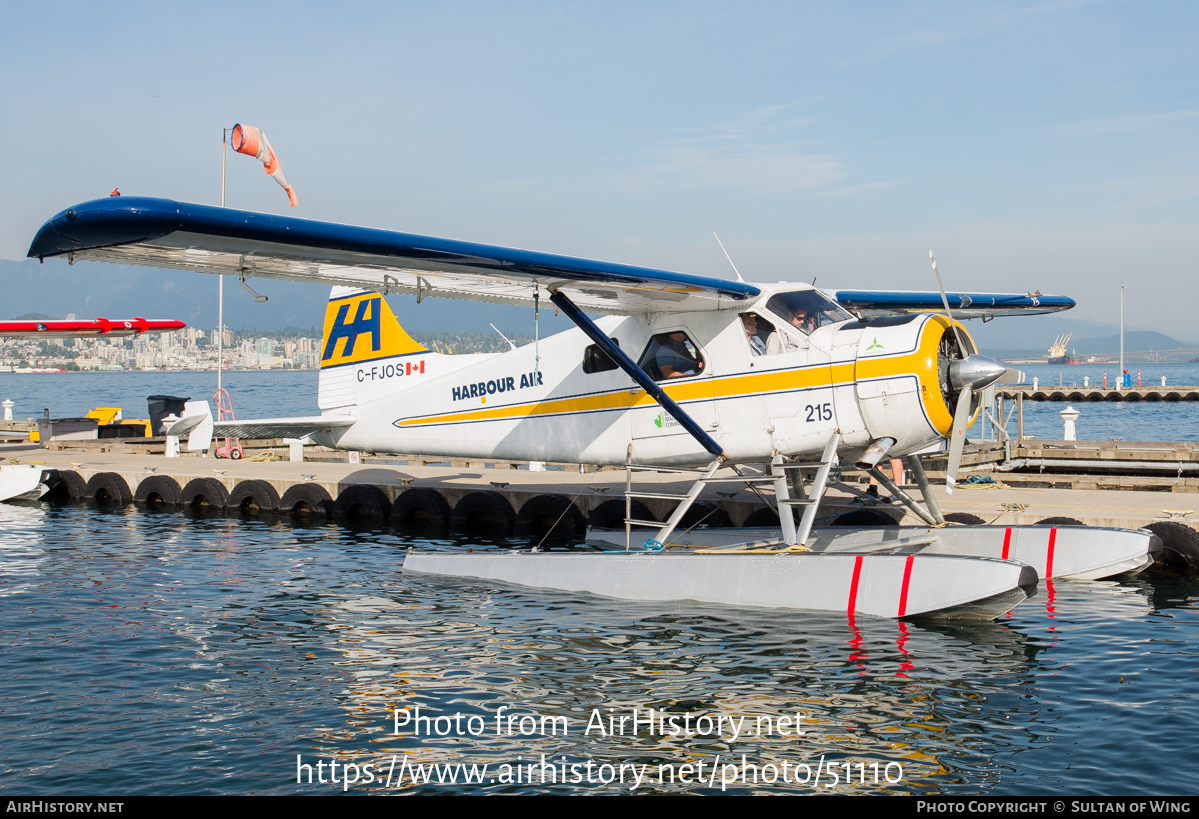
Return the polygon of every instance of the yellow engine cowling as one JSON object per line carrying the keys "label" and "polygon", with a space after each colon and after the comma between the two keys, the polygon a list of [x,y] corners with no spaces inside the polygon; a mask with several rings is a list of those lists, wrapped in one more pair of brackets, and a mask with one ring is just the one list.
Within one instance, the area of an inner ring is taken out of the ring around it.
{"label": "yellow engine cowling", "polygon": [[[872,320],[865,324],[859,341],[854,373],[857,404],[865,427],[871,438],[892,437],[898,442],[890,451],[897,456],[923,449],[949,436],[952,426],[952,395],[948,386],[946,373],[950,356],[962,357],[948,319],[939,315],[925,314]],[[978,352],[973,340],[959,324],[968,347],[964,354]]]}

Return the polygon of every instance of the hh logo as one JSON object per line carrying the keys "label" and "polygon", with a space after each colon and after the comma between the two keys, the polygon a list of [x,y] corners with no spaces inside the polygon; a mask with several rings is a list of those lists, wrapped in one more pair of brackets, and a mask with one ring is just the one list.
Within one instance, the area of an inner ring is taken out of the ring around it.
{"label": "hh logo", "polygon": [[344,358],[353,355],[356,339],[364,333],[371,333],[372,352],[379,352],[382,346],[380,312],[381,297],[377,296],[372,298],[363,299],[357,303],[357,309],[352,323],[347,321],[351,304],[347,303],[340,306],[332,327],[329,331],[326,344],[322,356],[322,362],[332,358],[338,341],[342,339],[346,341],[340,357]]}

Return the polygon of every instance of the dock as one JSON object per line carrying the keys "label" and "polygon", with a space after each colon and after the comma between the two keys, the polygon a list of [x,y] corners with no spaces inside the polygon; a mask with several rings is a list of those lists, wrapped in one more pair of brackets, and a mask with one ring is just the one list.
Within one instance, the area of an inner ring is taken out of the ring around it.
{"label": "dock", "polygon": [[[427,457],[408,463],[388,456],[357,464],[347,463],[343,452],[338,461],[238,461],[68,449],[50,450],[31,443],[0,445],[0,460],[42,464],[61,476],[46,501],[133,504],[143,508],[205,514],[294,517],[305,520],[423,527],[428,532],[460,530],[492,538],[519,537],[536,541],[548,535],[580,540],[588,527],[621,529],[625,515],[625,470],[581,471],[578,464],[539,472],[507,462],[429,465]],[[1199,497],[1199,460],[1193,447],[1181,453],[1157,444],[1157,456],[1175,455],[1174,466],[1198,469],[1189,477],[1148,475],[1129,482],[1127,475],[1047,477],[1042,473],[998,472],[985,460],[996,448],[975,447],[973,479],[966,473],[952,497],[936,485],[936,498],[949,521],[994,525],[1080,525],[1152,530],[1164,539],[1170,559],[1181,566],[1199,567]],[[845,468],[842,486],[829,489],[820,507],[817,525],[922,525],[902,504],[877,502],[857,492],[859,475]],[[687,515],[680,530],[693,526],[776,526],[777,516],[750,490],[723,483],[721,492],[707,491]],[[1049,442],[1026,442],[1025,456],[1064,461],[1085,452],[1100,462],[1136,464],[1139,450],[1122,450],[1124,443],[1106,444],[1091,450],[1055,448]],[[676,472],[637,473],[638,491],[684,493],[694,479]],[[664,521],[673,507],[672,501],[647,499],[633,517]],[[1146,486],[1146,478],[1169,479],[1171,486]],[[1184,492],[1172,489],[1183,480]]]}
{"label": "dock", "polygon": [[1133,387],[1121,389],[1114,388],[1108,389],[1096,387],[1061,386],[1046,385],[1033,388],[1028,386],[1006,387],[996,388],[996,395],[1008,400],[1027,400],[1043,402],[1188,402],[1199,401],[1199,387],[1193,386],[1163,387]]}

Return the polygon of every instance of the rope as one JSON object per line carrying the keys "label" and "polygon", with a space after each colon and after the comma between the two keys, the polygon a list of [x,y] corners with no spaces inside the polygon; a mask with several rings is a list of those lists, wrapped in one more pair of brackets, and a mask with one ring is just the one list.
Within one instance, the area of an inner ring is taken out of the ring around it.
{"label": "rope", "polygon": [[574,496],[568,504],[564,507],[562,512],[552,526],[546,532],[541,539],[533,548],[530,552],[539,552],[541,546],[560,522],[576,501],[585,490],[582,490]]}

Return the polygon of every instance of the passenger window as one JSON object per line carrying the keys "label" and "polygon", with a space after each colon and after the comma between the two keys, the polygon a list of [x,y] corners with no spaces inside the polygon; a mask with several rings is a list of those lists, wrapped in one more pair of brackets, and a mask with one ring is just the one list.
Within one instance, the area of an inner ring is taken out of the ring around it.
{"label": "passenger window", "polygon": [[[582,366],[584,373],[590,374],[618,369],[618,365],[595,343],[585,348]],[[612,342],[619,347],[619,341],[612,337]]]}
{"label": "passenger window", "polygon": [[825,325],[852,319],[854,317],[837,304],[815,290],[801,290],[787,293],[780,293],[772,297],[767,303],[767,308],[792,326],[798,329],[806,335]]}
{"label": "passenger window", "polygon": [[704,362],[697,348],[691,341],[685,332],[680,330],[653,336],[637,365],[656,381],[662,381],[698,375],[704,369]]}

